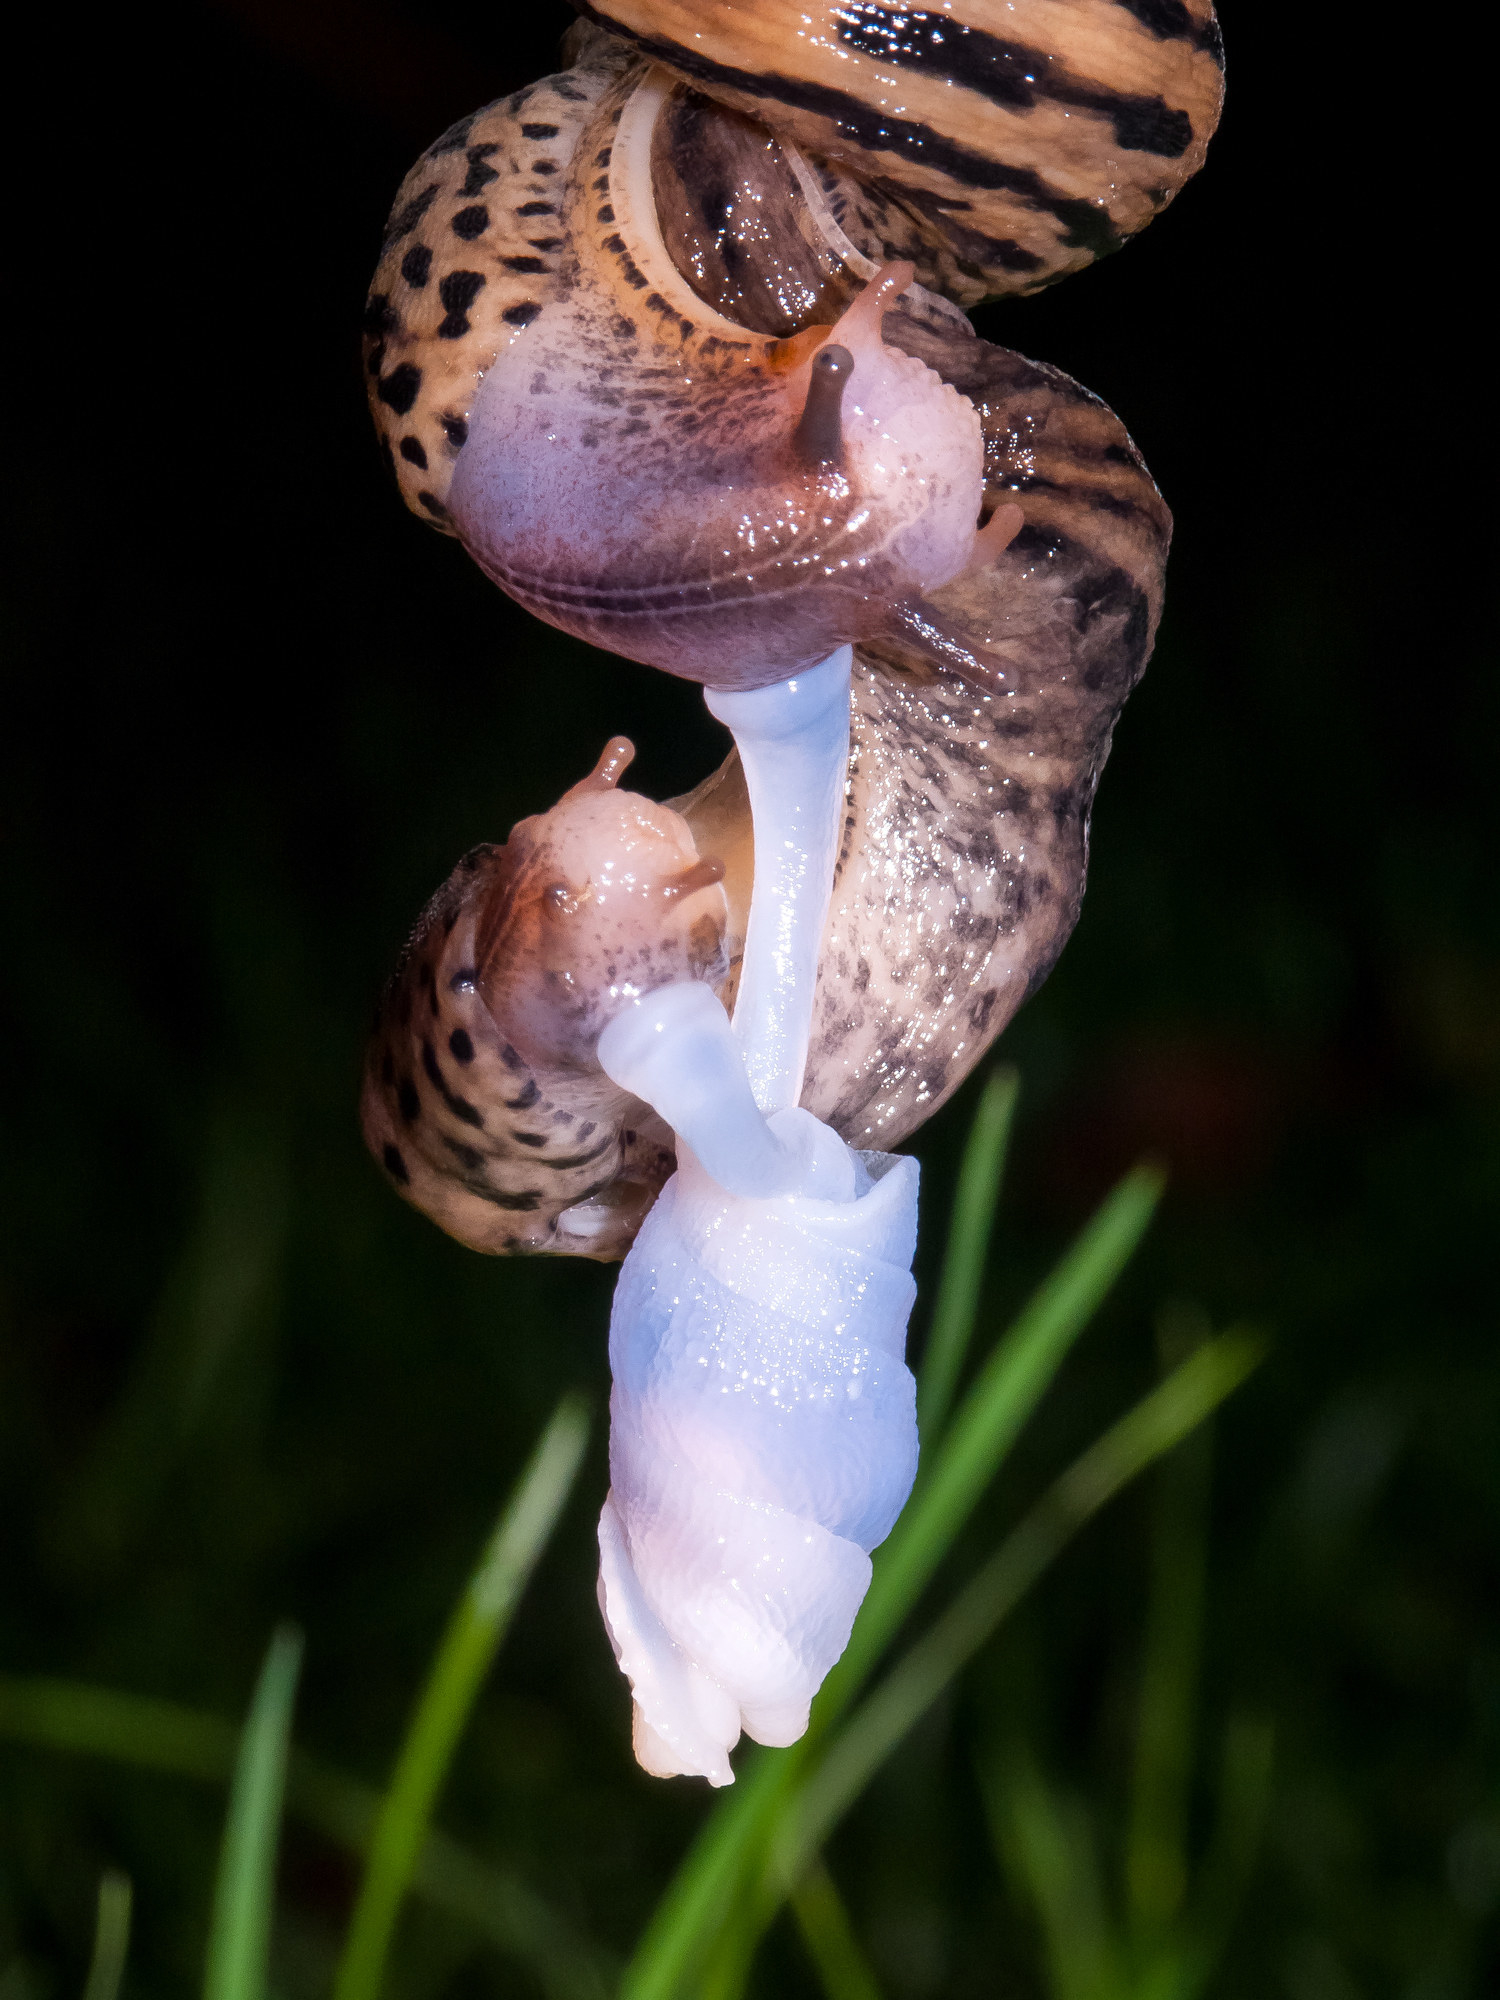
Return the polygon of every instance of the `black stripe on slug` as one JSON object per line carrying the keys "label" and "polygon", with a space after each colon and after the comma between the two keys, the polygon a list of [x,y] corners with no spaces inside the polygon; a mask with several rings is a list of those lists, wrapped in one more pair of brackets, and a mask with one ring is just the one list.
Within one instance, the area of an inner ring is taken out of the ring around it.
{"label": "black stripe on slug", "polygon": [[1223,68],[1224,56],[1222,32],[1215,16],[1211,12],[1206,22],[1195,22],[1183,0],[1114,0],[1158,40],[1182,40],[1208,54],[1218,67]]}
{"label": "black stripe on slug", "polygon": [[467,1191],[499,1208],[524,1212],[533,1212],[540,1206],[543,1193],[539,1190],[524,1190],[516,1192],[507,1192],[493,1188],[477,1179],[465,1179],[464,1184]]}
{"label": "black stripe on slug", "polygon": [[[903,186],[890,178],[875,176],[866,183],[869,187],[918,211],[936,224],[957,260],[976,274],[986,268],[997,268],[1020,275],[1046,271],[1045,260],[1011,238],[999,238],[975,227],[970,219],[967,202],[943,196],[925,188]],[[1111,239],[1095,254],[1104,255],[1118,245]]]}
{"label": "black stripe on slug", "polygon": [[554,1170],[568,1170],[590,1163],[608,1151],[615,1143],[614,1135],[610,1134],[594,1148],[586,1152],[565,1157],[540,1158],[536,1164]]}
{"label": "black stripe on slug", "polygon": [[434,1088],[438,1090],[450,1112],[464,1123],[475,1128],[483,1128],[483,1116],[475,1105],[452,1090],[441,1072],[431,1041],[424,1039],[422,1045],[422,1062],[424,1071]]}
{"label": "black stripe on slug", "polygon": [[[1052,215],[1064,228],[1063,245],[1100,257],[1120,247],[1123,240],[1101,204],[1062,195],[1032,169],[1001,162],[948,138],[923,122],[888,117],[853,95],[825,85],[768,72],[750,71],[712,61],[696,50],[662,38],[636,34],[584,0],[574,0],[578,12],[627,37],[641,53],[702,82],[808,112],[831,121],[843,139],[867,152],[895,154],[941,175],[962,188],[1009,192],[1028,207]],[[904,198],[911,199],[914,190],[902,188]]]}
{"label": "black stripe on slug", "polygon": [[1161,97],[1120,93],[1075,74],[1056,56],[954,20],[951,16],[916,10],[889,11],[872,0],[845,0],[838,12],[838,36],[843,45],[895,67],[912,69],[967,89],[1012,111],[1025,112],[1048,100],[1109,118],[1120,147],[1172,159],[1180,158],[1192,141],[1192,124],[1187,112],[1170,108]]}

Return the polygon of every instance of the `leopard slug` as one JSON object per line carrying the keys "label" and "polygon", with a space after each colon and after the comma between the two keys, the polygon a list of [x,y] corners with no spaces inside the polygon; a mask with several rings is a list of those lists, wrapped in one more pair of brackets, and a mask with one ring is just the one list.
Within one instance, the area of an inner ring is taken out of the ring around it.
{"label": "leopard slug", "polygon": [[[817,156],[660,65],[585,26],[572,67],[463,121],[425,153],[399,194],[365,321],[372,411],[408,503],[553,622],[692,677],[771,677],[832,642],[856,639],[845,816],[824,943],[803,1102],[857,1147],[891,1149],[945,1101],[1051,966],[1079,913],[1091,802],[1120,705],[1146,664],[1159,611],[1170,518],[1125,430],[1103,405],[1060,373],[977,339],[962,311],[908,273],[945,280],[906,207],[834,154],[831,127]],[[671,1132],[585,1060],[542,1049],[456,977],[508,849],[470,856],[423,916],[380,1010],[363,1086],[366,1137],[401,1192],[474,1247],[621,1257],[673,1163]],[[702,856],[722,866],[723,936],[689,971],[732,1001],[752,881],[748,800],[734,755],[671,809],[682,867]],[[1172,103],[1174,63],[1198,76],[1216,48],[1209,11],[1091,3],[1062,11],[1117,23]],[[612,548],[609,589],[594,590],[574,551],[546,549],[546,513],[574,496],[580,519],[608,534],[599,467],[624,480],[637,508]],[[893,497],[866,474],[892,431],[875,397],[853,410],[872,367],[897,388],[885,415],[917,409]],[[657,526],[640,468],[670,466],[672,453],[713,531],[696,536],[694,505]],[[923,424],[948,440],[950,466],[924,485]],[[1033,277],[990,263],[985,289],[1027,289]],[[594,862],[574,841],[570,895],[584,894]],[[851,360],[818,390],[816,362],[839,348]],[[506,456],[516,422],[534,426],[533,451]],[[1218,99],[1190,109],[1200,152]],[[1106,148],[1092,198],[1114,185]]]}

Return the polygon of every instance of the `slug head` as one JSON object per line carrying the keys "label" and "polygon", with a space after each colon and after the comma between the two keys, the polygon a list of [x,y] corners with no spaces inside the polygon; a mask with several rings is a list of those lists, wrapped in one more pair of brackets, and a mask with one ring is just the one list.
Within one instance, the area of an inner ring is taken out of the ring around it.
{"label": "slug head", "polygon": [[886,631],[894,606],[942,585],[970,560],[983,497],[983,438],[975,408],[923,363],[883,340],[883,319],[913,282],[912,264],[895,260],[857,272],[844,262],[813,308],[816,318],[783,335],[740,324],[695,292],[663,241],[652,140],[676,86],[656,72],[622,78],[581,136],[559,208],[566,268],[524,336],[499,354],[478,388],[448,502],[454,529],[489,576],[540,617],[609,650],[710,685],[750,688],[792,677],[839,647]]}
{"label": "slug head", "polygon": [[622,1006],[655,987],[687,980],[722,981],[728,969],[725,940],[728,913],[719,861],[700,858],[685,821],[672,810],[617,786],[635,752],[625,738],[610,741],[594,770],[547,812],[517,823],[477,920],[475,946],[480,992],[503,1034],[533,1068],[595,1069],[597,1037]]}

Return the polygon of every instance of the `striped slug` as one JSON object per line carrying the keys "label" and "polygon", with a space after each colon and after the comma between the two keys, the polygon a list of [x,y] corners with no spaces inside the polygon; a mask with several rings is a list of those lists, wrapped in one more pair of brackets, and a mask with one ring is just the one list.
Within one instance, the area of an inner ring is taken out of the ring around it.
{"label": "striped slug", "polygon": [[[1079,913],[1091,803],[1120,705],[1146,665],[1159,613],[1170,518],[1127,433],[1105,406],[1058,372],[977,339],[958,305],[1060,277],[1143,225],[1200,162],[1220,101],[1217,29],[1203,0],[1029,0],[935,10],[621,0],[572,33],[574,66],[463,121],[425,153],[399,194],[365,321],[372,412],[407,502],[543,618],[695,680],[754,687],[855,642],[844,826],[823,945],[803,1103],[857,1148],[890,1151],[955,1089],[1055,960]],[[611,938],[588,931],[618,883],[620,825],[564,806],[467,860],[422,917],[380,1011],[363,1085],[365,1133],[401,1192],[475,1247],[621,1257],[673,1163],[671,1131],[599,1070],[587,1046],[616,990],[650,959],[733,998],[752,878],[747,794],[735,756],[694,792],[662,808],[610,788],[626,820],[651,816],[652,884],[692,881],[676,905],[650,892],[623,903]],[[563,963],[531,956],[568,908],[582,1033],[538,1033]],[[551,823],[534,918],[512,891]]]}

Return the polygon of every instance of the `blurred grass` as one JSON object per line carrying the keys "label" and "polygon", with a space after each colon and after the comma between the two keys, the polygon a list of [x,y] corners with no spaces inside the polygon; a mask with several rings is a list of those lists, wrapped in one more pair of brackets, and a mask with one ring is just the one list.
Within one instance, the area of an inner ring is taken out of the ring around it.
{"label": "blurred grass", "polygon": [[292,1717],[303,1652],[302,1634],[284,1626],[272,1638],[244,1726],[231,1782],[214,1895],[203,1987],[204,2000],[266,2000],[275,1899],[275,1877]]}
{"label": "blurred grass", "polygon": [[372,1837],[364,1874],[334,1986],[334,2000],[377,2000],[392,1933],[426,1837],[433,1806],[474,1703],[523,1592],[572,1491],[588,1436],[587,1419],[579,1399],[569,1397],[560,1405],[543,1434],[446,1629],[407,1732]]}
{"label": "blurred grass", "polygon": [[937,1439],[946,1422],[972,1340],[1019,1090],[1019,1080],[1014,1071],[998,1068],[985,1080],[961,1162],[949,1220],[946,1247],[918,1379],[917,1406],[919,1434],[924,1444]]}
{"label": "blurred grass", "polygon": [[110,1868],[100,1877],[93,1953],[82,2000],[117,2000],[128,1955],[132,1905],[132,1887],[128,1877]]}
{"label": "blurred grass", "polygon": [[[0,1737],[52,1750],[99,1757],[199,1780],[226,1783],[233,1773],[238,1737],[231,1723],[169,1703],[65,1681],[0,1677]],[[558,2000],[595,2000],[611,1986],[609,1961],[575,1932],[568,1919],[510,1873],[480,1859],[440,1831],[428,1828],[415,1860],[410,1884],[433,1908],[468,1925],[503,1952],[532,1966],[544,1989]],[[337,1845],[363,1856],[370,1851],[384,1802],[382,1794],[293,1747],[288,1766],[287,1801],[290,1812]]]}

